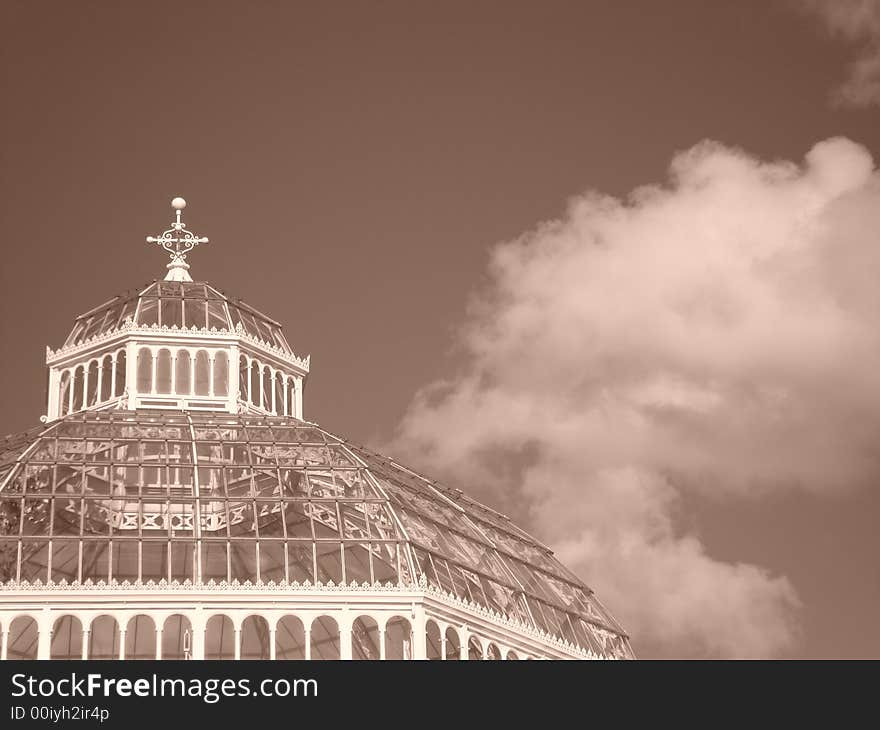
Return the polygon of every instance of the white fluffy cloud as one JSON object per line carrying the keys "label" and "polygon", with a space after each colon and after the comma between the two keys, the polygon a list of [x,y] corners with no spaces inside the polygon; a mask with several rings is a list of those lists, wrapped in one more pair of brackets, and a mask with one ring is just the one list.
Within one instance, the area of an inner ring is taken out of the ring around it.
{"label": "white fluffy cloud", "polygon": [[677,518],[683,493],[757,499],[770,490],[802,489],[831,493],[877,480],[880,473],[880,185],[867,150],[839,137],[816,144],[801,163],[759,161],[740,151],[707,141],[673,158],[668,184],[637,189],[624,201],[589,191],[571,201],[566,214],[492,250],[489,285],[473,300],[459,337],[464,356],[462,371],[419,391],[402,420],[391,450],[489,500],[523,520],[598,591],[643,648],[675,655],[772,656],[796,640],[798,597],[789,581],[755,565],[725,563],[713,558]]}
{"label": "white fluffy cloud", "polygon": [[836,92],[836,99],[841,103],[858,107],[866,107],[880,104],[880,0],[800,0],[801,6],[808,12],[818,17],[831,33],[859,46],[860,50],[858,58],[851,65],[849,77]]}

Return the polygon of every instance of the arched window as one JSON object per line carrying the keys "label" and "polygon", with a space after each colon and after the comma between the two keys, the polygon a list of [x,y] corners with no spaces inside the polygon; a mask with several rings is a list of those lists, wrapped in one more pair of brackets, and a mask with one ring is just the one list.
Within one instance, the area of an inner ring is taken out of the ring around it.
{"label": "arched window", "polygon": [[234,642],[235,640],[233,622],[228,616],[220,614],[211,617],[207,623],[205,641],[205,659],[233,659],[235,654]]}
{"label": "arched window", "polygon": [[129,620],[126,628],[124,658],[128,660],[154,660],[156,656],[156,628],[153,619],[145,615],[136,615]]}
{"label": "arched window", "polygon": [[259,406],[261,402],[260,391],[260,364],[255,360],[251,360],[249,372],[250,372],[250,380],[249,401],[251,404]]}
{"label": "arched window", "polygon": [[430,660],[442,660],[441,645],[441,636],[439,626],[433,621],[430,620],[426,622],[426,646],[427,658]]}
{"label": "arched window", "polygon": [[166,619],[163,627],[161,653],[162,659],[175,659],[179,660],[191,658],[192,644],[192,627],[188,618],[179,614],[174,614]]}
{"label": "arched window", "polygon": [[179,395],[192,395],[191,362],[191,357],[189,352],[184,349],[177,350],[175,368],[175,393]]}
{"label": "arched window", "polygon": [[92,621],[89,637],[89,643],[88,658],[93,659],[119,659],[119,628],[115,618],[109,615],[102,615]]}
{"label": "arched window", "polygon": [[315,660],[340,660],[340,637],[337,622],[330,616],[320,616],[313,621],[310,634],[310,659]]}
{"label": "arched window", "polygon": [[228,385],[229,367],[227,353],[220,351],[215,354],[213,369],[213,388],[215,396],[225,397],[228,393]]}
{"label": "arched window", "polygon": [[283,380],[282,376],[280,372],[276,372],[273,380],[274,388],[274,398],[272,402],[272,408],[273,412],[279,415],[282,415],[284,411],[284,403]]}
{"label": "arched window", "polygon": [[501,660],[501,653],[497,645],[490,643],[487,648],[486,655],[487,660]]}
{"label": "arched window", "polygon": [[100,402],[107,402],[111,397],[114,375],[113,371],[112,356],[107,354],[102,360],[101,371],[102,369],[101,378]]}
{"label": "arched window", "polygon": [[468,660],[483,660],[483,654],[481,642],[474,636],[470,636],[468,643]]}
{"label": "arched window", "polygon": [[241,642],[240,659],[264,660],[270,658],[269,637],[269,627],[265,617],[252,615],[245,618],[242,624],[240,640]]}
{"label": "arched window", "polygon": [[262,398],[260,406],[267,410],[271,410],[272,392],[272,381],[270,368],[268,366],[264,366],[262,370],[262,377],[261,381],[262,387],[261,394]]}
{"label": "arched window", "polygon": [[126,352],[123,350],[117,353],[115,368],[114,389],[113,397],[118,397],[123,395],[125,391],[127,375],[126,368]]}
{"label": "arched window", "polygon": [[152,390],[152,352],[147,348],[140,348],[137,357],[137,391],[141,394],[150,393]]}
{"label": "arched window", "polygon": [[199,350],[196,355],[195,364],[195,395],[207,396],[210,395],[210,370],[209,357],[207,351],[203,350]]}
{"label": "arched window", "polygon": [[38,642],[38,625],[34,618],[27,616],[19,616],[12,622],[8,631],[7,642],[7,659],[23,659],[32,660],[37,658]]}
{"label": "arched window", "polygon": [[81,622],[76,616],[66,615],[58,618],[54,623],[50,647],[50,658],[54,660],[77,660],[82,659],[82,649],[83,631]]}
{"label": "arched window", "polygon": [[59,403],[59,411],[61,415],[65,415],[70,412],[70,396],[71,377],[69,371],[64,371],[61,376],[60,384]]}
{"label": "arched window", "polygon": [[239,361],[239,389],[238,398],[243,401],[249,401],[248,392],[248,388],[249,384],[247,366],[247,359],[242,354]]}
{"label": "arched window", "polygon": [[286,615],[279,620],[276,629],[275,639],[276,645],[276,659],[300,660],[305,658],[305,634],[303,625],[298,617],[291,615]]}
{"label": "arched window", "polygon": [[73,411],[77,411],[83,409],[84,399],[84,371],[82,365],[75,368],[72,385],[73,389]]}
{"label": "arched window", "polygon": [[360,616],[353,622],[351,635],[352,649],[352,658],[356,660],[380,660],[379,632],[377,622],[369,616]]}
{"label": "arched window", "polygon": [[385,632],[385,653],[386,659],[391,660],[412,659],[412,632],[410,624],[406,619],[399,617],[393,617],[386,623]]}
{"label": "arched window", "polygon": [[98,401],[99,390],[98,389],[99,365],[98,361],[93,360],[89,362],[87,371],[88,375],[86,389],[87,393],[85,402],[87,407],[95,405]]}
{"label": "arched window", "polygon": [[170,394],[172,391],[171,387],[172,373],[172,363],[170,350],[163,348],[157,353],[156,376],[156,392],[160,394]]}
{"label": "arched window", "polygon": [[513,651],[512,650],[508,651],[506,656],[506,660],[518,660],[519,658],[517,654]]}
{"label": "arched window", "polygon": [[461,647],[459,637],[457,631],[451,627],[447,627],[445,634],[446,641],[445,652],[445,660],[460,660],[461,656]]}

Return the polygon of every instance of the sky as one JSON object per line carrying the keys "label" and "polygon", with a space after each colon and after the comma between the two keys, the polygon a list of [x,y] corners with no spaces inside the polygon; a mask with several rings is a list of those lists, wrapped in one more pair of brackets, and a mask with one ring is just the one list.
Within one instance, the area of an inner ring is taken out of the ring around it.
{"label": "sky", "polygon": [[186,222],[212,242],[189,256],[193,274],[281,321],[296,352],[313,356],[305,394],[305,418],[445,480],[510,515],[555,549],[623,622],[640,657],[880,657],[880,531],[880,288],[880,3],[856,0],[489,2],[225,2],[10,2],[3,3],[3,264],[0,270],[0,330],[7,355],[0,364],[5,394],[0,433],[35,427],[45,407],[45,346],[60,346],[77,314],[164,275],[164,257],[143,241],[169,227],[172,196],[187,198]]}

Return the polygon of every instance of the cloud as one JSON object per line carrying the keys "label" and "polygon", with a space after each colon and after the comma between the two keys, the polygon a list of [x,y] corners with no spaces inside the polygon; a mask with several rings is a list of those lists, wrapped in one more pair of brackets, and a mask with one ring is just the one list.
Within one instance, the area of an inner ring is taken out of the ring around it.
{"label": "cloud", "polygon": [[860,46],[860,54],[850,67],[849,79],[836,91],[835,100],[841,104],[859,107],[865,107],[880,104],[880,0],[800,0],[799,5],[807,12],[817,17],[833,35]]}
{"label": "cloud", "polygon": [[683,529],[683,498],[758,499],[774,490],[808,490],[817,494],[839,494],[880,479],[880,183],[867,150],[840,137],[815,144],[802,163],[761,161],[718,143],[705,142],[674,156],[667,184],[636,189],[625,201],[590,191],[570,201],[566,214],[492,250],[488,285],[474,297],[458,338],[462,370],[417,392],[389,449],[489,500],[526,524],[585,579],[619,616],[642,650],[678,655],[769,656],[785,651],[796,640],[798,597],[789,581],[755,565],[723,563],[709,555],[697,536]]}

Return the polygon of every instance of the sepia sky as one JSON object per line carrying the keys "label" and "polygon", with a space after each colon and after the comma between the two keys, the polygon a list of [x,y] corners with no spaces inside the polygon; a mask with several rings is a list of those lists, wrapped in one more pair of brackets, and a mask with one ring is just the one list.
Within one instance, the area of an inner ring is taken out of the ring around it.
{"label": "sepia sky", "polygon": [[3,2],[3,258],[0,293],[2,433],[31,429],[45,409],[45,345],[60,346],[77,314],[164,274],[166,259],[142,241],[168,227],[174,195],[188,199],[185,221],[212,242],[189,256],[193,274],[282,321],[295,351],[313,356],[305,397],[305,418],[446,480],[512,516],[558,552],[631,632],[636,653],[648,657],[880,657],[880,174],[880,2],[841,0],[493,2],[51,2]]}

